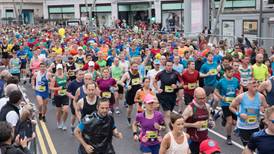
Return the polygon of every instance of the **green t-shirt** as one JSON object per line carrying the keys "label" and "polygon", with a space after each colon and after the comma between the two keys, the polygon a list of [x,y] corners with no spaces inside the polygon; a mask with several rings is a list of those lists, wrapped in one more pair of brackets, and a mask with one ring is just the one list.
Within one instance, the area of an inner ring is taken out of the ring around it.
{"label": "green t-shirt", "polygon": [[113,78],[117,81],[119,81],[121,78],[123,74],[123,72],[122,68],[121,68],[117,66],[112,66],[111,70],[112,70],[111,74],[112,72],[112,78]]}
{"label": "green t-shirt", "polygon": [[101,60],[99,61],[98,59],[97,64],[101,67],[106,67],[107,63],[105,60]]}

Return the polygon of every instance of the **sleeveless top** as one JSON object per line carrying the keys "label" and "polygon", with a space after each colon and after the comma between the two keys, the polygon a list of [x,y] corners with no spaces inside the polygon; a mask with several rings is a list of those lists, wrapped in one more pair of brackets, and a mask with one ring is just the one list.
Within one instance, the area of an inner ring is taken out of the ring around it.
{"label": "sleeveless top", "polygon": [[270,79],[271,85],[272,86],[270,91],[269,92],[265,92],[267,93],[266,98],[267,103],[271,106],[274,105],[274,77],[273,77]]}
{"label": "sleeveless top", "polygon": [[170,146],[169,148],[166,152],[166,154],[178,154],[187,153],[189,149],[188,139],[187,138],[185,133],[183,131],[184,139],[183,143],[179,144],[176,141],[172,133],[173,132],[169,132],[170,138]]}
{"label": "sleeveless top", "polygon": [[129,80],[129,85],[131,85],[131,87],[132,87],[130,91],[135,91],[135,92],[139,89],[141,88],[141,79],[139,73],[138,73],[135,75],[133,75],[129,70],[130,82]]}
{"label": "sleeveless top", "polygon": [[85,97],[84,96],[83,101],[84,105],[83,103],[83,109],[81,111],[81,119],[85,117],[87,115],[92,113],[97,110],[96,108],[98,100],[98,98],[96,95],[96,99],[94,104],[92,104],[92,105],[87,102],[87,98]]}
{"label": "sleeveless top", "polygon": [[43,74],[41,74],[40,70],[37,74],[36,79],[36,84],[35,88],[37,92],[48,93],[49,88],[48,86],[49,80],[46,75],[48,73],[46,72]]}
{"label": "sleeveless top", "polygon": [[80,87],[80,95],[78,100],[80,100],[80,99],[85,97],[86,95],[86,94],[83,87],[84,87],[84,85]]}
{"label": "sleeveless top", "polygon": [[239,113],[242,114],[247,114],[248,117],[247,120],[244,120],[240,118],[237,119],[237,127],[241,129],[252,130],[250,129],[255,129],[259,128],[260,119],[259,121],[260,115],[260,111],[261,101],[259,96],[259,92],[256,93],[253,99],[254,100],[250,100],[246,91],[243,96],[242,100],[239,107]]}
{"label": "sleeveless top", "polygon": [[187,128],[187,132],[190,136],[190,139],[195,142],[200,142],[207,138],[208,138],[208,123],[209,115],[208,110],[206,106],[204,108],[200,108],[195,105],[193,100],[193,102],[189,105],[192,107],[193,111],[193,115],[187,119],[186,120],[187,123],[194,123],[198,121],[203,121],[204,123],[202,127],[203,128],[196,129],[198,128]]}
{"label": "sleeveless top", "polygon": [[56,82],[55,88],[56,87],[62,87],[62,90],[55,91],[55,97],[56,95],[59,96],[66,96],[67,88],[66,89],[67,82],[67,78],[64,74],[63,78],[60,78],[56,76],[55,80]]}
{"label": "sleeveless top", "polygon": [[240,81],[242,85],[246,87],[248,83],[249,79],[250,80],[252,76],[252,70],[250,64],[245,70],[241,65],[239,68],[240,75],[241,77]]}

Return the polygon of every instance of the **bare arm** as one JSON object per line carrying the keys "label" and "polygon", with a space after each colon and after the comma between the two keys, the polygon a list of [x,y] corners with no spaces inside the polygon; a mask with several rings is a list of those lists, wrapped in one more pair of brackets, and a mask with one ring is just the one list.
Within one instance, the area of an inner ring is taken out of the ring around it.
{"label": "bare arm", "polygon": [[243,96],[243,94],[239,95],[238,95],[232,102],[229,107],[230,111],[234,113],[238,112],[237,111],[238,106],[239,106]]}
{"label": "bare arm", "polygon": [[83,99],[81,99],[77,102],[75,110],[76,117],[77,117],[80,122],[81,119],[81,111],[83,107],[83,102],[84,104]]}
{"label": "bare arm", "polygon": [[[184,119],[187,119],[193,115],[193,113],[192,108],[188,105],[184,111],[182,115]],[[185,122],[185,124],[184,124],[186,128],[193,128],[196,126],[192,123],[189,123]]]}
{"label": "bare arm", "polygon": [[223,101],[224,97],[220,95],[220,93],[218,89],[216,89],[215,88],[214,93],[221,101],[222,99]]}
{"label": "bare arm", "polygon": [[207,74],[209,73],[205,74],[201,72],[199,74],[201,78],[203,78],[209,76],[209,74]]}
{"label": "bare arm", "polygon": [[159,154],[165,154],[169,148],[170,146],[170,137],[168,133],[167,135],[165,135],[161,143]]}
{"label": "bare arm", "polygon": [[253,154],[254,151],[251,150],[246,146],[242,153],[243,154]]}

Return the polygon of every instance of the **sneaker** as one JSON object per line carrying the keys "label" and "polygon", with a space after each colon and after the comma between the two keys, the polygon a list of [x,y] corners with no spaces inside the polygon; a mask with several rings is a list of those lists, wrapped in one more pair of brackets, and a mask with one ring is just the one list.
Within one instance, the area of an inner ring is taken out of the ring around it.
{"label": "sneaker", "polygon": [[38,119],[41,120],[42,120],[42,114],[39,114],[39,115]]}
{"label": "sneaker", "polygon": [[226,143],[228,144],[226,145],[232,145],[232,141],[231,137],[227,137]]}
{"label": "sneaker", "polygon": [[63,123],[62,130],[65,131],[67,130],[67,126],[64,124]]}
{"label": "sneaker", "polygon": [[62,129],[63,125],[62,127],[62,124],[57,122],[57,127],[58,129]]}
{"label": "sneaker", "polygon": [[74,135],[74,133],[75,127],[73,126],[71,126],[71,134]]}
{"label": "sneaker", "polygon": [[110,110],[108,112],[109,115],[112,115],[113,112]]}
{"label": "sneaker", "polygon": [[219,111],[213,115],[213,120],[216,121],[220,116],[220,114],[221,110]]}
{"label": "sneaker", "polygon": [[127,118],[127,121],[128,127],[131,127],[131,118]]}
{"label": "sneaker", "polygon": [[116,108],[115,111],[116,114],[120,115],[121,112],[120,112],[119,108]]}
{"label": "sneaker", "polygon": [[46,122],[46,117],[44,115],[42,118],[43,123],[44,122]]}

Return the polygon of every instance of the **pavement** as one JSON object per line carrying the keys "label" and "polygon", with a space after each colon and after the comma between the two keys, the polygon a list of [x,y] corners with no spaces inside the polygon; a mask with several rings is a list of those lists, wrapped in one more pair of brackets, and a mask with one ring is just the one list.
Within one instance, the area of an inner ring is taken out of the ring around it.
{"label": "pavement", "polygon": [[[76,140],[74,136],[70,132],[70,115],[66,123],[68,130],[64,131],[57,128],[55,116],[55,108],[50,102],[48,105],[47,121],[46,123],[39,121],[36,128],[37,140],[37,153],[40,154],[76,154],[79,144]],[[115,114],[114,117],[116,125],[119,131],[123,133],[123,139],[119,140],[115,138],[113,139],[113,143],[115,150],[117,154],[141,154],[139,147],[139,143],[134,141],[132,135],[132,131],[128,126],[126,120],[126,110],[121,103],[121,112],[120,116]],[[216,126],[213,130],[209,130],[209,137],[217,141],[222,149],[222,154],[241,154],[243,147],[241,143],[239,138],[233,135],[232,137],[233,145],[227,145],[225,142],[226,135],[225,132],[225,128],[221,126],[221,119],[219,118],[216,122]],[[31,102],[35,104],[37,103],[35,97],[34,92],[30,85],[26,84],[21,87],[21,89],[24,94]]]}

